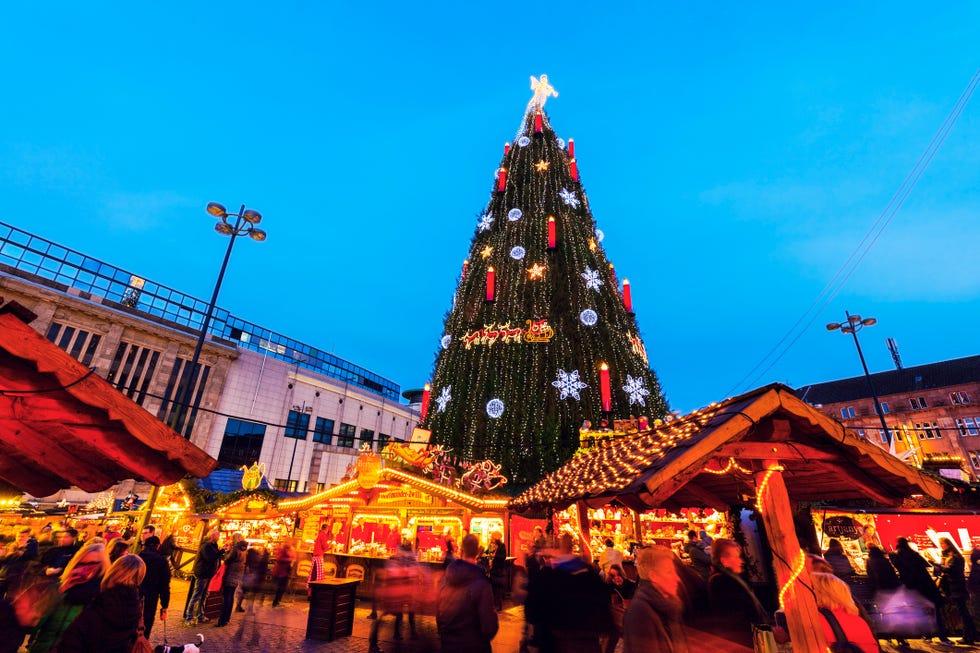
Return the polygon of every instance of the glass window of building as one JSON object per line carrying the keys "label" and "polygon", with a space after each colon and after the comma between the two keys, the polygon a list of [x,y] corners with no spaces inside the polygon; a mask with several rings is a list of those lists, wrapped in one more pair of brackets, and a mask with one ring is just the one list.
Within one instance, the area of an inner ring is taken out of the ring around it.
{"label": "glass window of building", "polygon": [[362,428],[361,431],[361,442],[362,446],[366,445],[373,450],[375,432],[374,430]]}
{"label": "glass window of building", "polygon": [[307,413],[295,410],[290,410],[287,419],[287,424],[284,430],[285,437],[300,439],[306,439],[309,425],[310,417]]}
{"label": "glass window of building", "polygon": [[327,444],[331,444],[334,427],[334,420],[320,417],[317,417],[315,423],[313,434],[313,441]]}
{"label": "glass window of building", "polygon": [[356,427],[353,425],[341,423],[338,435],[337,446],[350,448],[354,446],[354,443]]}
{"label": "glass window of building", "polygon": [[217,460],[220,467],[237,469],[243,466],[249,466],[258,461],[262,446],[266,429],[266,425],[235,419],[228,419]]}

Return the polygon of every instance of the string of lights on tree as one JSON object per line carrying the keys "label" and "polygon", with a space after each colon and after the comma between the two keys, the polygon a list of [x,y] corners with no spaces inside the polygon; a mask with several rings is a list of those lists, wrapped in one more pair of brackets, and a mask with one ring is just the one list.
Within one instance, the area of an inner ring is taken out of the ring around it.
{"label": "string of lights on tree", "polygon": [[[579,175],[574,142],[565,143],[553,130],[546,114],[532,106],[513,145],[505,145],[503,159],[494,174],[490,203],[478,216],[470,246],[441,339],[431,383],[432,407],[424,400],[422,427],[432,430],[432,441],[450,446],[463,458],[489,458],[501,463],[505,474],[518,485],[534,482],[572,456],[578,446],[578,431],[583,422],[645,414],[652,420],[666,416],[667,405],[641,339],[629,291],[621,294],[614,268],[606,257]],[[607,365],[608,384],[602,385],[599,366]]]}

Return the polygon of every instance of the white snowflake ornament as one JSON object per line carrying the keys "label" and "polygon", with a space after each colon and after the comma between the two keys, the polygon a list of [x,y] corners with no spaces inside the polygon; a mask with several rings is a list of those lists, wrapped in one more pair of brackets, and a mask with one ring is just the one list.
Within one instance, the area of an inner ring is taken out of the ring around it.
{"label": "white snowflake ornament", "polygon": [[565,399],[570,395],[576,400],[581,400],[579,390],[589,387],[579,379],[579,370],[574,370],[570,372],[566,372],[562,369],[558,369],[558,379],[553,381],[552,385],[560,390],[560,399]]}
{"label": "white snowflake ornament", "polygon": [[494,398],[487,403],[486,410],[488,416],[494,419],[501,417],[504,411],[504,402],[498,398]]}
{"label": "white snowflake ornament", "polygon": [[452,386],[450,385],[443,388],[440,395],[436,398],[436,402],[438,405],[438,412],[445,412],[446,404],[452,399],[451,394],[451,390]]}
{"label": "white snowflake ornament", "polygon": [[574,192],[570,191],[567,189],[563,188],[559,194],[565,204],[574,208],[578,208],[580,204],[580,200],[575,196]]}
{"label": "white snowflake ornament", "polygon": [[599,276],[599,272],[590,268],[589,266],[586,266],[586,271],[580,275],[585,279],[587,288],[599,291],[600,287],[603,283]]}
{"label": "white snowflake ornament", "polygon": [[488,214],[483,215],[479,223],[479,230],[481,233],[491,228],[494,219],[490,213],[486,213]]}
{"label": "white snowflake ornament", "polygon": [[630,405],[637,403],[641,406],[645,406],[645,402],[644,397],[651,393],[644,386],[644,379],[641,377],[634,378],[627,374],[627,382],[623,389],[629,396],[629,401]]}

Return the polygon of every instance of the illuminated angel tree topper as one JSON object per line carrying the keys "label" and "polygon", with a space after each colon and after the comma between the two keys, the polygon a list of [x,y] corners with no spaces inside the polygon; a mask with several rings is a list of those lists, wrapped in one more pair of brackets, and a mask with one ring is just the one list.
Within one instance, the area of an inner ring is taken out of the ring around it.
{"label": "illuminated angel tree topper", "polygon": [[[489,204],[475,216],[473,237],[441,339],[431,383],[434,396],[447,397],[421,424],[432,431],[432,441],[451,447],[460,458],[496,460],[514,487],[533,483],[568,460],[579,446],[579,429],[587,419],[597,428],[603,421],[645,415],[651,420],[666,416],[667,404],[641,341],[635,316],[623,301],[619,285],[602,246],[579,176],[572,143],[567,144],[556,136],[541,108],[547,98],[558,96],[545,77],[531,82],[534,94],[513,147],[507,147],[494,180]],[[599,367],[603,361],[609,365],[612,413],[602,413]]]}

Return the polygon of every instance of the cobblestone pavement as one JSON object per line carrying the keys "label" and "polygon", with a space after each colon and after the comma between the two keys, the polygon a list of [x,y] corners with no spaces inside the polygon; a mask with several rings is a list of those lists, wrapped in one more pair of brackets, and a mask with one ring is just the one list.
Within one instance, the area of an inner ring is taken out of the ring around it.
{"label": "cobblestone pavement", "polygon": [[[282,607],[272,608],[270,597],[255,601],[245,613],[234,613],[228,626],[219,628],[211,624],[185,627],[180,619],[186,598],[187,583],[175,578],[172,583],[171,611],[165,629],[162,621],[156,620],[150,640],[154,646],[163,643],[165,630],[168,644],[175,645],[194,642],[196,633],[202,633],[206,639],[201,653],[238,653],[244,651],[260,653],[366,653],[368,649],[368,636],[373,621],[368,619],[369,606],[360,601],[356,610],[352,636],[329,642],[323,642],[305,639],[308,604],[304,595],[290,595],[285,598]],[[437,653],[439,649],[434,617],[418,615],[416,619],[418,639],[410,639],[407,622],[402,624],[403,641],[393,640],[393,617],[385,617],[379,632],[379,645],[385,653]],[[493,653],[517,653],[523,626],[523,609],[506,605],[500,616],[500,630],[493,642]],[[919,640],[910,640],[908,647],[882,641],[882,649],[887,653],[980,651],[980,647],[944,646],[934,641]],[[702,653],[693,646],[690,653]]]}

